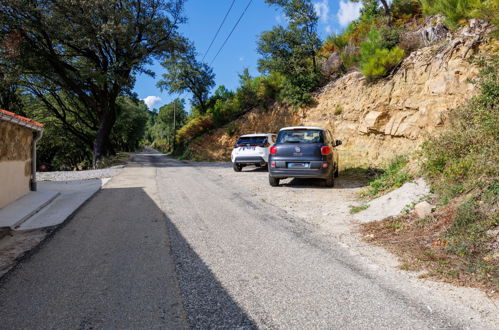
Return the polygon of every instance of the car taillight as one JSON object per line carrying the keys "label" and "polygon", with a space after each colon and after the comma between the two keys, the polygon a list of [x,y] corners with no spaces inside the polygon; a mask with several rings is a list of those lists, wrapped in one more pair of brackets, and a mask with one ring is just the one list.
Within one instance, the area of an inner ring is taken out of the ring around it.
{"label": "car taillight", "polygon": [[274,168],[276,167],[276,163],[275,162],[271,162],[271,167]]}
{"label": "car taillight", "polygon": [[327,155],[331,153],[331,148],[327,146],[323,146],[322,148],[321,146],[321,154],[323,155]]}
{"label": "car taillight", "polygon": [[325,161],[322,165],[322,168],[327,168],[328,167],[328,163],[326,162]]}
{"label": "car taillight", "polygon": [[275,155],[277,154],[277,147],[273,146],[270,148],[270,154]]}

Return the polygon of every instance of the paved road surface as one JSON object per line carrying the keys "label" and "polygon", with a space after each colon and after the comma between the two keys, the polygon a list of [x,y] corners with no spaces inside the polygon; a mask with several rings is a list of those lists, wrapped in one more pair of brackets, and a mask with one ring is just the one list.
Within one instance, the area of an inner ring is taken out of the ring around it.
{"label": "paved road surface", "polygon": [[257,203],[250,192],[210,170],[210,165],[193,165],[173,160],[153,152],[136,155],[128,167],[79,211],[76,216],[36,252],[0,283],[0,328],[251,328],[310,329],[314,328],[357,329],[410,329],[491,327],[460,314],[463,306],[435,305],[433,298],[410,293],[412,289],[390,277],[377,274],[376,269],[355,258],[346,248],[280,209],[264,203]]}

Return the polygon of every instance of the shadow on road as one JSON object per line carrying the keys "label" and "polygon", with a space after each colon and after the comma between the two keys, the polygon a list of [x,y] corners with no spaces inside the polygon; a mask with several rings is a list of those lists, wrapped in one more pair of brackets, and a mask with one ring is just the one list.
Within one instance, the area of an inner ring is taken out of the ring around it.
{"label": "shadow on road", "polygon": [[[189,326],[193,328],[256,328],[255,324],[231,296],[177,228],[141,187],[103,189],[84,205],[76,214],[26,257],[0,281],[0,328],[78,328],[82,329],[99,328],[182,328],[182,304],[186,310]],[[175,296],[180,286],[181,297]],[[30,311],[25,314],[18,311]]]}

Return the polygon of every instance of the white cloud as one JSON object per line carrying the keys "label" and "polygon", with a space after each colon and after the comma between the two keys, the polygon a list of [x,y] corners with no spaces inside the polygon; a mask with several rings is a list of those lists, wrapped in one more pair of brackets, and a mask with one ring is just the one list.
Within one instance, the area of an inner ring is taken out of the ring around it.
{"label": "white cloud", "polygon": [[345,27],[351,22],[359,18],[360,16],[361,3],[357,3],[349,2],[348,0],[344,1],[345,0],[340,0],[338,14],[337,12],[337,17],[340,25],[344,27]]}
{"label": "white cloud", "polygon": [[242,56],[239,58],[239,62],[240,60],[241,62],[245,60],[245,58],[246,57]]}
{"label": "white cloud", "polygon": [[322,22],[327,23],[329,20],[329,5],[328,0],[322,0],[322,2],[320,2],[314,3],[314,9],[316,14]]}
{"label": "white cloud", "polygon": [[328,34],[332,34],[333,30],[331,26],[330,27],[329,25],[325,27],[325,32]]}
{"label": "white cloud", "polygon": [[156,96],[148,96],[142,100],[144,101],[144,102],[151,111],[162,99],[160,97]]}

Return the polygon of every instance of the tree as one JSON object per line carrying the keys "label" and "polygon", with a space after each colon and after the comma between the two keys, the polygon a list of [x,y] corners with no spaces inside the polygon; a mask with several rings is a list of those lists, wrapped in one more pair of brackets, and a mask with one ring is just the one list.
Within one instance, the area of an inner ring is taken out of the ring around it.
{"label": "tree", "polygon": [[214,76],[211,68],[205,63],[197,62],[195,48],[191,45],[186,46],[187,51],[183,53],[178,53],[164,61],[162,65],[168,71],[163,75],[163,79],[158,84],[158,86],[172,93],[177,93],[190,92],[193,98],[191,100],[193,107],[197,108],[201,114],[205,114],[208,107],[207,103],[210,90],[215,85]]}
{"label": "tree", "polygon": [[[0,20],[2,24],[0,30],[0,72],[17,77],[19,84],[38,97],[72,135],[91,147],[95,166],[103,156],[109,153],[111,132],[121,109],[116,104],[119,95],[130,91],[133,86],[135,73],[154,74],[144,68],[153,58],[167,57],[184,43],[177,31],[178,25],[186,21],[182,16],[183,0],[91,0],[83,1],[61,0],[1,0],[0,5]],[[69,115],[75,117],[80,125],[75,127],[68,120]]]}
{"label": "tree", "polygon": [[258,43],[258,52],[263,56],[258,62],[259,70],[267,74],[274,72],[281,74],[286,78],[283,94],[294,105],[301,106],[311,101],[310,92],[318,86],[321,78],[316,59],[317,52],[322,45],[317,33],[317,26],[318,18],[314,11],[313,4],[308,0],[266,0],[267,3],[280,6],[288,19],[288,26],[276,26],[272,30],[263,32]]}
{"label": "tree", "polygon": [[155,128],[156,137],[162,139],[166,139],[171,142],[168,143],[171,149],[175,149],[175,138],[177,130],[183,126],[187,121],[188,114],[185,110],[185,103],[184,99],[176,98],[174,101],[161,107],[160,107]]}
{"label": "tree", "polygon": [[[387,14],[387,17],[390,13],[390,7],[387,1],[385,0],[379,0],[384,10],[386,16]],[[378,0],[349,0],[352,2],[363,2],[366,8],[367,7],[371,7],[372,3],[377,3]]]}
{"label": "tree", "polygon": [[112,147],[122,151],[134,151],[139,147],[140,143],[144,136],[149,118],[148,109],[146,105],[143,101],[126,96],[119,96],[117,100],[117,105],[120,109],[120,114],[113,128],[111,135],[111,139]]}
{"label": "tree", "polygon": [[[280,6],[288,19],[288,27],[278,26],[269,31],[262,33],[258,45],[258,51],[264,58],[259,61],[259,66],[264,70],[270,69],[275,65],[275,71],[287,74],[283,61],[289,60],[302,63],[307,60],[311,60],[311,70],[317,71],[316,56],[318,50],[322,45],[317,33],[317,26],[318,18],[314,10],[313,5],[310,0],[266,0],[268,4]],[[306,66],[310,67],[310,64]]]}

